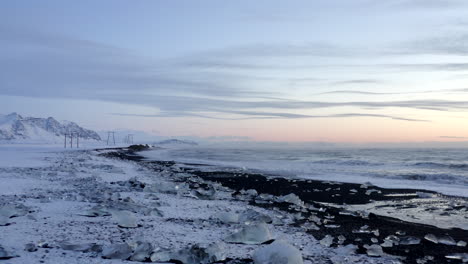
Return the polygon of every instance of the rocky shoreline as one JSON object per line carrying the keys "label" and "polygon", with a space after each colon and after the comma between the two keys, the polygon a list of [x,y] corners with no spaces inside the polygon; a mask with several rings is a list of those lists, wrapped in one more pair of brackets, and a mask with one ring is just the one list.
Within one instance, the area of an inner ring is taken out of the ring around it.
{"label": "rocky shoreline", "polygon": [[[3,182],[9,182],[18,189],[0,194],[0,262],[11,263],[125,263],[129,261],[187,263],[267,263],[275,261],[282,263],[461,263],[468,261],[466,244],[468,233],[458,219],[467,219],[467,202],[465,198],[449,197],[421,190],[384,189],[369,185],[277,178],[272,176],[229,170],[203,170],[203,164],[184,164],[168,161],[148,161],[140,154],[148,147],[139,145],[126,148],[104,149],[58,153],[45,158],[47,166],[36,168],[0,168],[0,177]],[[416,219],[420,213],[397,218],[377,213],[383,210],[392,213],[416,209],[447,219],[457,219],[452,223],[445,222],[449,229],[423,223],[425,219]],[[23,186],[13,184],[17,179]]]}
{"label": "rocky shoreline", "polygon": [[[278,209],[294,215],[295,219],[293,225],[304,228],[306,232],[312,235],[328,246],[336,247],[350,244],[357,246],[357,253],[377,256],[387,254],[400,257],[402,263],[461,263],[464,256],[465,263],[468,250],[465,242],[468,238],[468,230],[459,228],[444,229],[429,225],[406,221],[363,211],[351,211],[336,207],[335,205],[367,204],[375,201],[392,202],[388,206],[395,207],[416,208],[425,204],[418,204],[418,198],[428,198],[437,197],[445,200],[453,205],[443,208],[445,214],[449,216],[453,212],[461,213],[468,222],[468,200],[464,198],[444,196],[431,191],[412,189],[386,189],[370,185],[309,180],[274,178],[258,174],[243,173],[226,171],[203,171],[195,169],[202,164],[181,164],[183,169],[174,162],[160,161],[144,161],[140,156],[136,156],[133,150],[109,154],[115,157],[141,162],[150,167],[155,164],[160,167],[170,170],[175,167],[177,171],[195,175],[206,181],[216,183],[234,190],[233,198],[247,201],[252,205],[269,209]],[[284,197],[292,194],[293,205],[290,201],[280,202],[273,197]]]}

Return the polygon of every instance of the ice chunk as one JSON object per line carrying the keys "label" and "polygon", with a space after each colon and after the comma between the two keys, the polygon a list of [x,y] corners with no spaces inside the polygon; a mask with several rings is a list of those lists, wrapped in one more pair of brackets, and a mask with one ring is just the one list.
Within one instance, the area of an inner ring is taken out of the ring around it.
{"label": "ice chunk", "polygon": [[5,226],[9,225],[9,217],[8,217],[1,215],[0,216],[0,226]]}
{"label": "ice chunk", "polygon": [[393,247],[393,242],[389,240],[384,240],[384,242],[380,244],[382,247]]}
{"label": "ice chunk", "polygon": [[120,244],[116,244],[105,246],[104,247],[102,253],[102,257],[106,259],[116,259],[127,260],[132,254],[132,250],[128,244],[124,243]]}
{"label": "ice chunk", "polygon": [[135,261],[143,262],[151,258],[150,257],[150,256],[153,250],[153,246],[150,243],[146,242],[139,242],[141,241],[137,242],[137,245],[132,256],[131,256],[130,260]]}
{"label": "ice chunk", "polygon": [[342,236],[344,235],[339,235],[338,238],[338,242],[339,244],[343,244],[344,242],[345,240],[346,242],[346,237]]}
{"label": "ice chunk", "polygon": [[12,254],[8,252],[0,245],[0,260],[3,259],[8,259],[13,258],[18,256]]}
{"label": "ice chunk", "polygon": [[115,221],[117,222],[119,227],[128,228],[134,228],[138,227],[137,220],[137,219],[133,213],[129,211],[126,211],[112,210],[112,215]]}
{"label": "ice chunk", "polygon": [[384,253],[382,247],[379,245],[374,244],[369,246],[364,246],[367,250],[367,255],[373,257],[379,257],[383,255],[384,255]]}
{"label": "ice chunk", "polygon": [[2,207],[0,207],[0,218],[10,218],[22,216],[27,215],[25,214],[29,213],[29,208],[21,204],[18,204],[14,205],[6,205]]}
{"label": "ice chunk", "polygon": [[448,259],[452,259],[461,260],[463,263],[468,262],[468,253],[454,253],[444,256]]}
{"label": "ice chunk", "polygon": [[35,244],[31,243],[29,243],[25,245],[25,249],[24,250],[28,252],[34,252],[38,250]]}
{"label": "ice chunk", "polygon": [[169,262],[171,259],[172,255],[172,251],[168,249],[164,248],[158,248],[151,254],[150,258],[152,262]]}
{"label": "ice chunk", "polygon": [[447,235],[448,236],[443,236],[438,238],[438,243],[447,245],[451,245],[452,246],[457,245],[457,243],[452,237]]}
{"label": "ice chunk", "polygon": [[188,248],[182,249],[172,254],[171,259],[180,261],[185,264],[205,264],[212,263],[225,260],[226,259],[224,245],[220,243],[210,244],[208,247],[203,247],[198,245],[194,245]]}
{"label": "ice chunk", "polygon": [[419,238],[408,236],[404,237],[401,237],[399,243],[401,245],[415,245],[419,244],[421,240]]}
{"label": "ice chunk", "polygon": [[242,194],[253,197],[258,195],[258,192],[254,189],[249,189],[245,191],[241,191]]}
{"label": "ice chunk", "polygon": [[59,243],[60,248],[64,249],[62,250],[67,250],[83,252],[101,252],[102,250],[102,246],[98,245],[95,243],[75,244],[72,244],[61,242],[63,243]]}
{"label": "ice chunk", "polygon": [[95,206],[90,209],[78,214],[78,215],[90,217],[107,216],[111,215],[107,208],[106,208],[102,206]]}
{"label": "ice chunk", "polygon": [[238,232],[230,235],[223,240],[230,243],[253,244],[261,244],[268,241],[272,239],[270,231],[265,223],[258,223],[258,224],[246,226],[244,227]]}
{"label": "ice chunk", "polygon": [[254,252],[253,259],[255,264],[265,264],[269,263],[274,264],[272,263],[283,264],[303,264],[303,259],[301,253],[298,249],[287,243],[283,241],[275,241],[275,242],[258,250]]}
{"label": "ice chunk", "polygon": [[193,192],[191,193],[199,199],[206,200],[214,200],[216,197],[217,192],[213,185],[209,185],[208,189],[199,188],[195,190],[191,191]]}
{"label": "ice chunk", "polygon": [[433,198],[434,196],[434,194],[425,192],[416,192],[416,195],[420,198]]}
{"label": "ice chunk", "polygon": [[222,213],[218,213],[215,217],[217,219],[221,222],[227,224],[239,223],[239,215],[235,213],[231,212],[220,212]]}
{"label": "ice chunk", "polygon": [[272,223],[273,220],[272,219],[270,216],[263,214],[251,209],[247,209],[239,215],[239,222],[244,224],[259,223],[263,222],[266,223]]}
{"label": "ice chunk", "polygon": [[424,236],[424,240],[425,239],[429,241],[437,244],[438,243],[438,239],[435,235],[431,234],[428,234]]}
{"label": "ice chunk", "polygon": [[301,227],[307,231],[312,230],[320,230],[320,228],[315,224],[311,222],[307,222],[301,225]]}
{"label": "ice chunk", "polygon": [[283,196],[278,197],[277,201],[280,202],[284,202],[294,204],[300,206],[301,206],[305,203],[295,194],[291,193],[290,194]]}
{"label": "ice chunk", "polygon": [[171,182],[157,182],[159,183],[151,184],[152,185],[147,184],[144,188],[143,191],[148,192],[158,192],[172,194],[177,194],[177,192],[179,188],[177,185]]}
{"label": "ice chunk", "polygon": [[326,235],[321,241],[320,239],[320,244],[327,247],[330,247],[333,243],[334,238],[332,236],[328,235]]}

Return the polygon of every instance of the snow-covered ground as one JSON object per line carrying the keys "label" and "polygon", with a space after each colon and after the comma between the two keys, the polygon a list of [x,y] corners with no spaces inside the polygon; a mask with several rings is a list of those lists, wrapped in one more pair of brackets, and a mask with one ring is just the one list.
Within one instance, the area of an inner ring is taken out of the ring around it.
{"label": "snow-covered ground", "polygon": [[[98,152],[90,150],[64,150],[58,147],[20,146],[3,146],[0,150],[0,213],[13,206],[20,212],[18,217],[3,219],[8,224],[2,226],[0,217],[0,257],[2,247],[11,255],[17,255],[6,263],[128,263],[123,260],[109,260],[101,258],[101,253],[91,252],[85,253],[63,249],[63,243],[73,244],[94,243],[105,246],[120,243],[134,245],[138,242],[149,242],[155,248],[174,250],[196,245],[206,246],[215,242],[229,258],[239,259],[251,258],[255,251],[268,246],[239,244],[223,242],[229,235],[243,229],[240,223],[225,224],[216,217],[227,212],[241,214],[249,209],[276,219],[273,223],[266,226],[275,240],[283,240],[300,250],[305,263],[399,263],[396,259],[389,256],[377,258],[354,254],[351,247],[330,248],[299,228],[290,226],[289,216],[280,211],[271,211],[249,205],[245,202],[232,199],[228,190],[220,191],[214,200],[202,200],[193,195],[193,191],[175,180],[180,180],[183,175],[173,175],[168,172],[155,173],[135,163],[115,160],[97,156]],[[93,217],[84,216],[95,206],[101,206],[111,212],[125,209],[135,216],[138,228],[121,228],[116,223],[120,220],[109,215]],[[147,186],[153,186],[142,191],[130,185],[135,179]],[[37,251],[25,251],[25,246],[31,243],[30,247],[37,247]],[[170,192],[166,186],[178,186]]]}

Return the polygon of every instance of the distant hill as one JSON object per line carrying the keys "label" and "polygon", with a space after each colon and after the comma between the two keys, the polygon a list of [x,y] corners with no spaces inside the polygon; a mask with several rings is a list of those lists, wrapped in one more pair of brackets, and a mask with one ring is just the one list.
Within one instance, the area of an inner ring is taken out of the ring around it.
{"label": "distant hill", "polygon": [[199,144],[193,141],[187,140],[171,139],[167,139],[169,140],[158,141],[160,142],[155,143],[155,145],[172,146],[181,146],[188,145],[195,146]]}
{"label": "distant hill", "polygon": [[0,115],[0,141],[17,142],[42,142],[46,143],[55,142],[60,142],[63,138],[65,134],[74,133],[79,136],[80,139],[89,140],[101,140],[100,136],[94,131],[83,128],[73,122],[66,121],[60,122],[52,117],[44,118],[28,117],[24,117],[16,113],[12,113],[7,115]]}

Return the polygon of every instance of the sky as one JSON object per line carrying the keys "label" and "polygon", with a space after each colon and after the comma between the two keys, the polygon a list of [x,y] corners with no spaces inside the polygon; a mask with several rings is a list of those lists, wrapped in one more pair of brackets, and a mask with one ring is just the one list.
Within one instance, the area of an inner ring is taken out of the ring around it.
{"label": "sky", "polygon": [[235,140],[305,142],[418,142],[435,141],[450,142],[468,141],[468,0],[326,0],[308,1],[244,0],[228,1],[206,0],[141,0],[137,1],[109,0],[40,0],[4,0],[0,11],[0,113],[18,112],[23,115],[41,117],[52,116],[60,120],[72,120],[88,128],[105,131],[119,129],[139,130],[161,136],[186,136]]}

